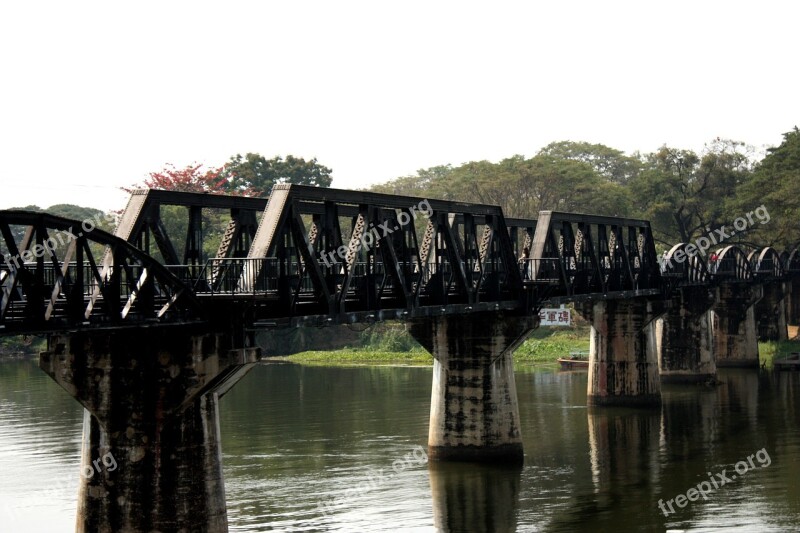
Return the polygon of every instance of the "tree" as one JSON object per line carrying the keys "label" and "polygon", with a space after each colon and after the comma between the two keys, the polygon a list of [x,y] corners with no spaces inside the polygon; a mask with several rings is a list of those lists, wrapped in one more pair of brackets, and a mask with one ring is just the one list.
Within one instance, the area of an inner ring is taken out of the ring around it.
{"label": "tree", "polygon": [[128,192],[136,188],[148,188],[184,192],[196,192],[225,193],[228,187],[225,178],[222,174],[222,168],[210,168],[206,170],[202,169],[203,165],[195,163],[180,169],[171,164],[167,164],[162,170],[149,173],[149,177],[145,179],[143,185],[135,185],[131,188],[122,188]]}
{"label": "tree", "polygon": [[630,183],[630,189],[636,202],[637,215],[650,220],[654,228],[656,238],[668,247],[679,242],[691,242],[717,228],[729,225],[735,216],[730,208],[728,200],[733,196],[736,186],[746,180],[751,172],[752,164],[747,152],[748,147],[741,142],[718,139],[706,147],[702,157],[693,151],[662,146],[657,152],[646,155],[643,162],[644,168]]}
{"label": "tree", "polygon": [[777,147],[767,150],[767,155],[756,165],[751,179],[739,183],[731,202],[732,208],[731,212],[738,212],[740,216],[764,204],[770,216],[769,223],[755,225],[748,232],[749,240],[785,248],[792,248],[800,243],[800,231],[796,222],[800,219],[800,130],[795,126],[793,130],[783,134],[783,142]]}
{"label": "tree", "polygon": [[280,155],[269,160],[257,153],[248,153],[244,156],[238,154],[232,157],[228,163],[223,167],[222,174],[226,182],[225,186],[229,192],[238,192],[254,196],[268,196],[273,186],[278,183],[287,183],[320,187],[329,187],[332,181],[330,169],[319,164],[315,158],[308,161],[289,155],[284,160]]}
{"label": "tree", "polygon": [[412,196],[433,196],[437,198],[442,198],[441,194],[447,194],[444,192],[447,188],[447,181],[453,172],[453,167],[448,164],[418,170],[416,175],[402,176],[382,184],[373,185],[369,190],[379,193]]}
{"label": "tree", "polygon": [[509,216],[536,218],[540,210],[551,210],[581,212],[590,212],[603,215],[620,215],[630,210],[630,203],[627,198],[627,194],[621,185],[609,181],[588,163],[544,154],[538,154],[532,158],[526,160],[518,156],[501,161],[500,165],[506,167],[510,173],[517,178],[512,181],[507,201]]}
{"label": "tree", "polygon": [[370,188],[374,191],[395,194],[406,194],[448,200],[500,205],[508,217],[535,218],[540,210],[569,210],[610,215],[628,215],[632,205],[623,186],[606,178],[587,162],[544,154],[539,154],[530,159],[519,154],[495,163],[487,161],[472,161],[455,168],[449,165],[418,171],[416,176],[406,176]]}
{"label": "tree", "polygon": [[635,157],[625,155],[622,151],[600,144],[593,144],[585,142],[561,141],[551,143],[539,151],[537,155],[548,156],[559,159],[569,159],[589,164],[601,175],[611,181],[625,185],[640,172],[642,164],[640,160]]}

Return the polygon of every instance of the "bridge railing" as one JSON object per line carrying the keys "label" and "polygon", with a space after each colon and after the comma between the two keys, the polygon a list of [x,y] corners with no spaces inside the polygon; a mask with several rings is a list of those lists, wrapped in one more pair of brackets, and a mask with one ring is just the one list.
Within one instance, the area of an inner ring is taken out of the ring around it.
{"label": "bridge railing", "polygon": [[[210,258],[200,269],[182,271],[192,277],[187,281],[196,294],[220,294],[235,295],[239,294],[262,295],[277,294],[279,288],[278,281],[280,277],[277,258],[263,258],[259,259],[245,258]],[[300,276],[296,269],[290,269],[283,277],[290,286],[292,280],[299,280]],[[174,265],[169,268],[174,271],[179,271],[183,267],[179,265]]]}
{"label": "bridge railing", "polygon": [[[107,290],[111,283],[115,268],[119,268],[121,275],[125,278],[125,282],[118,285],[120,297],[127,298],[137,292],[136,282],[146,276],[147,267],[139,264],[128,264],[123,267],[108,267],[102,270],[102,276],[98,277],[95,268],[89,265],[78,266],[77,262],[73,261],[65,265],[61,264],[44,263],[38,271],[36,262],[19,263],[20,269],[6,263],[0,265],[0,284],[13,275],[20,275],[25,272],[29,275],[34,272],[40,277],[39,286],[44,294],[51,295],[55,290],[55,296],[63,295],[65,291],[76,285],[77,280],[83,281],[77,286],[83,296],[90,297],[97,294],[101,288],[105,289],[105,295],[109,296]],[[166,294],[159,290],[159,284],[155,283],[155,297],[168,298]],[[15,301],[12,296],[9,305],[13,305]],[[187,266],[180,266],[186,273]],[[97,297],[102,300],[102,293]]]}
{"label": "bridge railing", "polygon": [[[277,257],[256,259],[252,258],[232,258],[218,257],[208,259],[205,265],[166,265],[167,269],[193,289],[198,294],[225,294],[230,295],[243,294],[268,296],[279,292],[282,283],[289,289],[301,294],[313,294],[316,288],[304,274],[305,264],[298,261],[283,263],[285,271],[281,272],[281,261]],[[402,269],[408,268],[414,273],[421,284],[420,294],[424,295],[431,290],[431,284],[441,285],[442,291],[454,286],[454,271],[450,263],[429,263],[420,268],[417,262],[399,262],[398,267]],[[384,286],[391,287],[395,281],[389,276],[384,263],[360,261],[352,265],[351,286],[348,292],[355,292],[361,281],[370,276],[382,277]],[[336,283],[341,283],[346,276],[345,265],[341,263],[336,263],[324,268],[327,278]],[[521,273],[528,267],[526,263],[520,262]],[[542,261],[549,263],[556,261],[547,259]]]}
{"label": "bridge railing", "polygon": [[519,260],[520,272],[524,282],[530,282],[550,284],[558,284],[561,280],[559,264],[560,258],[523,258]]}

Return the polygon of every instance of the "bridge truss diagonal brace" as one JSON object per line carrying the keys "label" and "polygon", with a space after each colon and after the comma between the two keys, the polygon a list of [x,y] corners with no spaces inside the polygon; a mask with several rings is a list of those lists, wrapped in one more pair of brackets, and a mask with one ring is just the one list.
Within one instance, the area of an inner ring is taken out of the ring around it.
{"label": "bridge truss diagonal brace", "polygon": [[[285,223],[290,211],[289,188],[277,186],[273,188],[247,256],[248,259],[266,258],[268,254],[276,246],[276,236],[280,227]],[[254,289],[253,285],[260,275],[261,265],[257,262],[246,262],[239,283],[239,289],[244,292],[250,292]]]}

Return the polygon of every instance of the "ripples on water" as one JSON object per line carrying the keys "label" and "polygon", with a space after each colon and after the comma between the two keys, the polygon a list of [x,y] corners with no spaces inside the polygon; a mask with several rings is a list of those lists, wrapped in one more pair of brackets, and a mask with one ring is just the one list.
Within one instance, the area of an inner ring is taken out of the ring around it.
{"label": "ripples on water", "polygon": [[[800,417],[798,410],[800,374],[767,375],[744,371],[719,372],[724,384],[715,388],[664,386],[662,410],[586,409],[586,373],[516,372],[526,457],[524,468],[511,470],[455,464],[427,465],[417,462],[412,451],[427,441],[431,372],[430,368],[380,367],[343,368],[266,364],[255,369],[220,402],[230,531],[435,531],[437,527],[454,531],[795,531],[800,523]],[[82,417],[80,407],[30,362],[0,363],[0,531],[73,532]],[[671,499],[726,468],[764,448],[773,464],[751,472],[666,518],[658,509],[658,499]]]}
{"label": "ripples on water", "polygon": [[54,531],[74,531],[77,487],[78,487],[83,414],[80,406],[56,385],[30,361],[0,362],[0,532]]}

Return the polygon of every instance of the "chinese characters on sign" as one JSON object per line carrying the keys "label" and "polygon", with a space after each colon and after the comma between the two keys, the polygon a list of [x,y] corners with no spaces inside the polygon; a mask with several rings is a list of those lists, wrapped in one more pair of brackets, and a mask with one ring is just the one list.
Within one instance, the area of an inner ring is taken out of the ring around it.
{"label": "chinese characters on sign", "polygon": [[540,322],[540,326],[571,326],[571,313],[570,309],[561,308],[553,309],[545,309],[540,310],[539,314]]}

